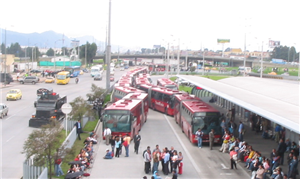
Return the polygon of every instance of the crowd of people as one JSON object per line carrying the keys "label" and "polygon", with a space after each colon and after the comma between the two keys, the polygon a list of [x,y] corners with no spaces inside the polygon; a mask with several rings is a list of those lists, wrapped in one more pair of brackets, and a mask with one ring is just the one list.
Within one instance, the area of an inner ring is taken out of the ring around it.
{"label": "crowd of people", "polygon": [[[269,158],[266,156],[262,156],[260,151],[254,150],[253,146],[250,145],[242,139],[245,131],[245,129],[241,120],[239,125],[237,125],[233,122],[234,118],[233,119],[229,110],[229,115],[223,116],[220,120],[222,121],[221,124],[223,135],[222,139],[223,141],[222,145],[219,151],[225,153],[229,153],[230,159],[230,163],[231,169],[237,169],[236,163],[241,162],[245,163],[244,167],[248,169],[249,172],[252,172],[252,176],[251,179],[266,179],[267,177],[273,179],[281,179],[286,178],[291,179],[295,179],[298,174],[298,166],[299,146],[297,146],[296,142],[290,142],[289,139],[285,139],[284,130],[278,125],[276,126],[274,135],[270,135],[267,128],[259,116],[251,119],[252,125],[250,126],[257,134],[264,130],[262,137],[266,139],[274,139],[277,144],[278,142],[278,147],[272,150]],[[286,158],[286,163],[288,166],[288,170],[285,174],[282,170],[283,169],[279,166],[284,165],[284,160]],[[287,157],[285,157],[284,153],[288,153]]]}
{"label": "crowd of people", "polygon": [[[86,174],[86,170],[91,168],[91,164],[93,161],[94,145],[98,143],[97,140],[97,136],[95,132],[96,131],[92,131],[89,136],[84,141],[84,147],[83,147],[75,158],[74,161],[70,162],[69,161],[70,167],[65,177],[67,179],[77,179],[83,176],[88,176],[91,174],[87,173]],[[56,174],[58,177],[60,173],[56,173]]]}
{"label": "crowd of people", "polygon": [[[177,179],[178,174],[182,174],[182,169],[180,169],[181,161],[182,163],[183,157],[182,152],[177,152],[177,149],[176,151],[172,145],[170,149],[166,147],[161,150],[157,144],[154,150],[153,148],[152,153],[149,145],[147,148],[143,153],[143,158],[145,163],[144,168],[145,173],[147,174],[152,173],[154,178],[156,179],[160,178],[158,174],[159,169],[159,165],[161,162],[161,171],[162,171],[164,175],[172,174],[172,179]],[[151,165],[151,161],[152,163],[152,168]]]}

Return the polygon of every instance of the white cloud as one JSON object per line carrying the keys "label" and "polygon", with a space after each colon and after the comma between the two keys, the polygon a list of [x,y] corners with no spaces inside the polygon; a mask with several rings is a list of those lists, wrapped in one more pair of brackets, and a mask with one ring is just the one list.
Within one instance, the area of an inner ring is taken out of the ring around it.
{"label": "white cloud", "polygon": [[[122,46],[151,47],[155,44],[168,44],[164,41],[172,42],[179,39],[182,47],[187,46],[194,49],[200,49],[202,45],[210,49],[221,49],[221,45],[217,45],[217,38],[227,38],[231,40],[230,44],[225,45],[234,48],[243,48],[244,44],[244,34],[247,33],[247,48],[258,48],[261,41],[267,41],[269,38],[281,41],[281,44],[290,46],[296,43],[296,47],[300,50],[300,44],[298,33],[300,30],[300,26],[297,18],[299,13],[296,0],[288,0],[283,2],[278,0],[269,1],[245,0],[213,0],[209,1],[199,0],[176,1],[166,0],[112,0],[111,43]],[[70,37],[86,35],[93,35],[96,39],[104,41],[106,36],[106,30],[108,19],[108,0],[67,1],[55,0],[45,2],[36,0],[2,1],[1,7],[13,7],[13,13],[11,8],[1,8],[1,22],[0,26],[15,31],[28,33],[33,32],[41,32],[51,30],[59,33],[63,33]]]}

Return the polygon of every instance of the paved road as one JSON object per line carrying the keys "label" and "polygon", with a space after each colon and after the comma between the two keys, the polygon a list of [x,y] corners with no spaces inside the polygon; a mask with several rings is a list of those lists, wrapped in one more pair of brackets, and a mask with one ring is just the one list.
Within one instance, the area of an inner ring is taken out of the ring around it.
{"label": "paved road", "polygon": [[[75,97],[81,96],[86,99],[86,94],[90,92],[91,86],[92,83],[96,84],[101,87],[105,88],[105,78],[101,81],[93,81],[89,74],[84,74],[79,77],[80,80],[78,85],[75,83],[75,79],[72,78],[68,85],[60,85],[52,84],[38,83],[35,85],[30,84],[26,84],[22,85],[18,83],[13,83],[7,87],[1,89],[1,102],[6,103],[9,108],[8,116],[3,119],[0,119],[0,131],[1,135],[0,140],[1,147],[0,166],[0,178],[7,179],[12,179],[16,178],[20,179],[23,175],[23,168],[22,164],[25,159],[25,155],[20,153],[23,149],[23,145],[28,136],[35,128],[28,127],[29,120],[31,116],[35,111],[33,104],[36,99],[36,89],[47,86],[48,87],[52,87],[54,91],[62,95],[67,95],[68,102],[71,102]],[[23,96],[21,100],[15,101],[6,101],[6,94],[9,90],[14,88],[21,89]],[[125,71],[122,71],[116,70],[115,78],[119,78]],[[106,76],[104,72],[104,77]]]}
{"label": "paved road", "polygon": [[[230,170],[228,154],[223,155],[217,150],[220,146],[215,147],[215,150],[211,151],[206,146],[200,149],[190,143],[185,135],[181,131],[178,125],[174,121],[173,117],[167,116],[161,113],[151,110],[150,110],[147,121],[143,127],[140,133],[142,137],[141,144],[139,149],[140,153],[136,155],[133,151],[133,143],[131,143],[129,150],[129,158],[125,157],[124,153],[118,158],[114,158],[111,160],[107,160],[103,159],[106,148],[110,148],[110,146],[106,146],[102,140],[98,145],[97,155],[94,161],[93,167],[90,173],[91,174],[90,179],[108,179],[135,178],[139,179],[143,176],[151,176],[144,173],[144,164],[141,152],[145,150],[147,146],[150,146],[152,151],[157,143],[161,148],[174,146],[175,149],[182,152],[184,157],[184,167],[183,174],[179,176],[179,178],[194,179],[198,178],[205,179],[218,179],[222,178],[227,179],[232,179],[249,178],[249,174],[242,169],[238,170]],[[164,179],[165,177],[161,170],[161,164],[159,167],[159,173]],[[99,131],[98,135],[101,135],[100,130]]]}

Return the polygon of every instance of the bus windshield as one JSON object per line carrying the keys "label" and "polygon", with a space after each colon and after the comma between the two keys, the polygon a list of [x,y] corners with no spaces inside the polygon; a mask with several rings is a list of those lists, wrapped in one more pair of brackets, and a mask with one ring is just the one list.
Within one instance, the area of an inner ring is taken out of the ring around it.
{"label": "bus windshield", "polygon": [[122,110],[109,110],[107,111],[106,111],[103,117],[103,126],[106,127],[110,128],[112,132],[130,132],[131,130],[131,126],[130,115],[128,111]]}
{"label": "bus windshield", "polygon": [[57,75],[57,79],[62,80],[66,79],[66,75]]}
{"label": "bus windshield", "polygon": [[91,69],[91,72],[98,72],[100,70],[98,69]]}
{"label": "bus windshield", "polygon": [[207,134],[213,129],[215,130],[215,134],[219,134],[221,132],[219,120],[219,113],[215,112],[198,112],[200,113],[195,113],[193,119],[193,133],[195,133],[198,129],[198,128],[202,129],[202,131],[206,134]]}

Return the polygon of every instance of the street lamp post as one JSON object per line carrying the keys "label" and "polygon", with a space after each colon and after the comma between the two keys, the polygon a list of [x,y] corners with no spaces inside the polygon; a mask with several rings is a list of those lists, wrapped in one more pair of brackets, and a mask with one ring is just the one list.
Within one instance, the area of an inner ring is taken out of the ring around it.
{"label": "street lamp post", "polygon": [[180,39],[178,39],[178,47],[177,60],[178,60],[177,67],[177,75],[179,75],[179,71],[180,61]]}
{"label": "street lamp post", "polygon": [[107,40],[108,42],[107,47],[107,52],[106,50],[107,56],[107,60],[106,58],[107,64],[106,83],[106,89],[109,90],[110,88],[110,66],[111,50],[110,38],[111,26],[111,0],[109,0],[109,14],[108,29],[108,35]]}
{"label": "street lamp post", "polygon": [[55,51],[56,46],[56,42],[63,40],[61,39],[57,40],[56,40],[54,44],[54,71],[56,71],[56,49]]}
{"label": "street lamp post", "polygon": [[6,86],[6,68],[7,54],[6,43],[7,39],[6,32],[6,27],[5,29],[5,47],[4,45],[5,49],[5,54],[4,67],[4,86]]}
{"label": "street lamp post", "polygon": [[170,56],[169,51],[169,42],[168,44],[168,48],[167,57],[166,70],[166,76],[168,79],[168,72],[169,58],[169,54]]}

